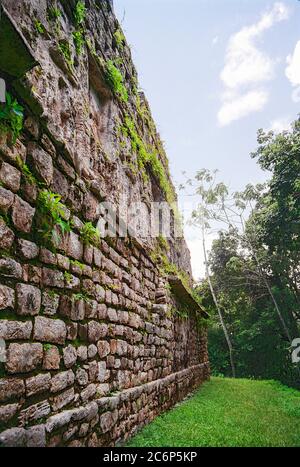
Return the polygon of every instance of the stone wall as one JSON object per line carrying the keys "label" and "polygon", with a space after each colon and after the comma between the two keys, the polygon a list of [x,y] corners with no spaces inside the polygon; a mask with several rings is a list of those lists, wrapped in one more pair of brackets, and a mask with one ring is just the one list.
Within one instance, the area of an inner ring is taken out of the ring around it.
{"label": "stone wall", "polygon": [[[126,41],[111,8],[111,2],[91,0],[85,2],[86,10],[78,8],[80,1],[2,0],[0,23],[0,74],[5,80],[8,92],[24,107],[24,123],[14,135],[0,119],[0,335],[6,345],[6,361],[0,364],[0,444],[16,446],[107,446],[126,440],[140,427],[181,399],[209,377],[206,332],[200,308],[189,294],[190,257],[184,239],[171,236],[163,246],[155,239],[147,237],[96,238],[93,228],[103,214],[100,203],[104,201],[119,203],[125,192],[128,202],[166,201],[176,205],[176,195],[169,175],[167,159],[145,98],[137,89],[137,76]],[[169,270],[181,277],[183,294],[175,293],[169,283]]]}

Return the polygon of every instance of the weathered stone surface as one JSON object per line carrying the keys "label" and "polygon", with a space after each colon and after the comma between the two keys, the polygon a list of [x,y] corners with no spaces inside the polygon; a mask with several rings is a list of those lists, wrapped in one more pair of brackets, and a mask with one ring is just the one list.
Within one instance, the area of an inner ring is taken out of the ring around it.
{"label": "weathered stone surface", "polygon": [[65,278],[65,287],[68,289],[75,291],[79,291],[80,289],[80,279],[75,276],[71,274],[72,275],[67,275],[69,276]]}
{"label": "weathered stone surface", "polygon": [[91,343],[88,347],[88,358],[91,359],[89,358],[94,358],[96,355],[98,350],[97,349],[96,345],[92,344]]}
{"label": "weathered stone surface", "polygon": [[0,182],[2,182],[3,183],[5,187],[14,192],[17,192],[20,188],[20,186],[21,174],[19,170],[7,163],[3,162],[3,163],[0,170]]}
{"label": "weathered stone surface", "polygon": [[48,287],[52,287],[63,288],[64,286],[64,276],[62,272],[54,270],[47,268],[43,268],[42,271],[42,281],[44,286]]}
{"label": "weathered stone surface", "polygon": [[80,299],[79,300],[75,300],[75,299],[66,295],[62,295],[60,300],[59,311],[61,315],[69,318],[74,321],[80,321],[84,319],[85,315],[85,305],[84,300]]}
{"label": "weathered stone surface", "polygon": [[3,285],[0,285],[0,310],[2,310],[8,308],[14,308],[15,300],[15,291],[12,289]]}
{"label": "weathered stone surface", "polygon": [[107,313],[109,321],[114,322],[118,322],[118,318],[117,313],[115,309],[109,308],[107,311]]}
{"label": "weathered stone surface", "polygon": [[46,373],[48,374],[40,374],[36,376],[26,379],[25,383],[26,389],[26,395],[27,397],[47,391],[50,387],[51,377],[51,373]]}
{"label": "weathered stone surface", "polygon": [[8,404],[4,406],[0,406],[0,422],[2,423],[6,423],[14,417],[17,412],[18,408],[19,408],[19,404]]}
{"label": "weathered stone surface", "polygon": [[69,347],[64,348],[63,353],[63,358],[66,368],[70,368],[76,363],[77,359],[77,352],[75,348],[71,345],[67,346]]}
{"label": "weathered stone surface", "polygon": [[45,248],[41,248],[40,251],[40,261],[41,261],[47,264],[56,265],[57,263],[57,258],[56,254],[52,253],[52,252]]}
{"label": "weathered stone surface", "polygon": [[105,301],[105,289],[101,286],[98,283],[95,288],[95,297],[97,301],[101,303]]}
{"label": "weathered stone surface", "polygon": [[25,316],[33,316],[38,314],[40,310],[41,304],[41,291],[36,287],[29,285],[20,283],[16,285],[17,301],[17,314]]}
{"label": "weathered stone surface", "polygon": [[6,250],[10,249],[13,243],[15,237],[14,233],[6,224],[3,219],[0,218],[0,248]]}
{"label": "weathered stone surface", "polygon": [[15,227],[19,230],[25,233],[30,233],[32,224],[34,213],[35,215],[35,209],[33,208],[26,202],[16,195],[14,201],[12,212],[12,219]]}
{"label": "weathered stone surface", "polygon": [[50,185],[53,179],[53,165],[51,156],[41,148],[34,144],[30,144],[28,153],[31,158],[36,171],[39,176],[42,180],[44,182],[48,185]]}
{"label": "weathered stone surface", "polygon": [[60,171],[55,168],[54,168],[52,185],[51,188],[53,192],[57,193],[61,196],[62,202],[65,202],[68,197],[69,189],[69,184],[67,179]]}
{"label": "weathered stone surface", "polygon": [[59,429],[67,425],[70,421],[74,412],[73,410],[68,410],[61,413],[52,416],[47,420],[46,427],[46,432],[51,433],[54,431]]}
{"label": "weathered stone surface", "polygon": [[1,274],[6,277],[12,278],[19,279],[22,277],[22,269],[21,264],[10,258],[3,258],[1,259],[0,260],[0,274]]}
{"label": "weathered stone surface", "polygon": [[43,369],[48,370],[55,370],[59,369],[60,365],[60,359],[61,359],[59,351],[57,347],[52,345],[48,348],[44,350],[43,365]]}
{"label": "weathered stone surface", "polygon": [[69,258],[63,255],[59,254],[57,254],[57,263],[59,267],[67,271],[69,271],[70,267],[70,262]]}
{"label": "weathered stone surface", "polygon": [[100,418],[100,422],[99,422],[101,429],[103,433],[106,433],[112,429],[115,424],[116,423],[118,414],[117,411],[113,411],[115,412],[107,412],[101,415]]}
{"label": "weathered stone surface", "polygon": [[45,447],[46,445],[46,434],[45,425],[36,425],[38,426],[31,427],[26,430],[26,440],[27,438],[26,445],[28,447]]}
{"label": "weathered stone surface", "polygon": [[76,371],[76,379],[77,383],[81,386],[86,386],[88,383],[89,379],[88,374],[84,369],[81,368]]}
{"label": "weathered stone surface", "polygon": [[18,239],[18,250],[23,258],[28,260],[33,259],[37,257],[39,253],[39,247],[34,243],[30,241],[22,239]]}
{"label": "weathered stone surface", "polygon": [[52,407],[53,410],[56,411],[61,409],[67,405],[71,402],[72,402],[75,396],[74,392],[74,388],[71,388],[58,395],[53,398]]}
{"label": "weathered stone surface", "polygon": [[59,304],[59,295],[49,291],[50,292],[45,291],[43,294],[42,299],[43,313],[50,316],[55,315],[57,312]]}
{"label": "weathered stone surface", "polygon": [[85,305],[85,317],[88,319],[94,319],[98,317],[98,303],[94,300],[89,300]]}
{"label": "weathered stone surface", "polygon": [[14,202],[14,194],[10,191],[0,186],[0,210],[5,213],[7,213],[9,209],[10,209]]}
{"label": "weathered stone surface", "polygon": [[0,446],[11,447],[24,447],[26,444],[26,430],[22,428],[12,428],[5,431],[0,434]]}
{"label": "weathered stone surface", "polygon": [[78,235],[72,232],[71,231],[69,236],[68,251],[68,255],[74,259],[79,261],[82,259],[83,253],[83,245],[80,241],[80,239]]}
{"label": "weathered stone surface", "polygon": [[110,346],[109,342],[105,341],[98,341],[97,346],[98,353],[100,358],[104,358],[108,355],[110,354]]}
{"label": "weathered stone surface", "polygon": [[24,127],[31,135],[34,139],[38,139],[39,133],[39,125],[38,121],[33,118],[32,116],[28,116],[25,120],[24,123]]}
{"label": "weathered stone surface", "polygon": [[19,422],[21,426],[25,426],[28,424],[43,418],[50,414],[51,409],[48,401],[44,399],[44,401],[32,405],[25,409],[20,412],[19,418]]}
{"label": "weathered stone surface", "polygon": [[97,391],[97,385],[92,383],[93,384],[89,384],[86,388],[81,391],[80,395],[82,402],[85,402],[93,398],[95,395]]}
{"label": "weathered stone surface", "polygon": [[107,336],[108,330],[108,325],[103,323],[99,323],[95,321],[92,321],[88,323],[88,338],[89,342],[96,343],[101,339]]}
{"label": "weathered stone surface", "polygon": [[104,304],[99,304],[98,307],[98,319],[101,320],[105,320],[107,317],[107,306]]}
{"label": "weathered stone surface", "polygon": [[56,374],[58,375],[53,376],[51,383],[51,392],[54,393],[61,391],[74,384],[75,378],[75,376],[72,370],[68,370],[68,371],[63,372]]}
{"label": "weathered stone surface", "polygon": [[41,364],[43,355],[43,349],[42,344],[35,343],[31,344],[32,343],[16,344],[14,343],[9,345],[7,352],[7,357],[6,368],[9,373],[26,373],[31,371],[37,368]]}
{"label": "weathered stone surface", "polygon": [[101,383],[105,381],[106,379],[106,362],[104,361],[102,361],[98,363],[98,381]]}
{"label": "weathered stone surface", "polygon": [[34,330],[34,339],[44,342],[47,342],[57,344],[64,344],[65,342],[67,332],[65,323],[61,320],[42,317],[35,317]]}
{"label": "weathered stone surface", "polygon": [[87,435],[89,428],[89,424],[87,423],[83,423],[80,427],[80,429],[78,435],[81,439],[81,437],[85,437]]}
{"label": "weathered stone surface", "polygon": [[88,357],[88,350],[86,346],[79,346],[77,349],[77,355],[79,360],[82,361],[86,361]]}
{"label": "weathered stone surface", "polygon": [[102,383],[97,386],[97,393],[98,397],[102,398],[103,397],[110,393],[110,387],[108,383]]}
{"label": "weathered stone surface", "polygon": [[6,320],[0,320],[0,338],[3,338],[5,340],[29,340],[31,336],[32,328],[33,327],[31,322],[22,322]]}
{"label": "weathered stone surface", "polygon": [[15,398],[21,398],[25,393],[25,385],[23,380],[18,378],[10,377],[12,378],[4,378],[0,379],[0,400],[1,402],[9,400]]}
{"label": "weathered stone surface", "polygon": [[72,341],[76,339],[78,334],[78,324],[73,322],[67,324],[67,339]]}

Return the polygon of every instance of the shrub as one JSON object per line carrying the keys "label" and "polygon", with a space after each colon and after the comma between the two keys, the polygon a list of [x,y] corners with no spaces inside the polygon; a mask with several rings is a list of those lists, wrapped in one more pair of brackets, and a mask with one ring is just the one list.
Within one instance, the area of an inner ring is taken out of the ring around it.
{"label": "shrub", "polygon": [[82,25],[82,23],[84,23],[86,16],[86,10],[85,3],[82,1],[78,1],[75,8],[74,13],[75,21],[77,26]]}
{"label": "shrub", "polygon": [[110,60],[106,63],[105,68],[105,78],[108,85],[114,94],[118,97],[119,97],[122,102],[127,102],[128,100],[128,93],[126,88],[123,82],[123,78],[122,74],[118,68],[117,68],[112,60]]}
{"label": "shrub", "polygon": [[100,237],[99,231],[95,228],[91,222],[86,222],[83,226],[80,232],[80,236],[83,242],[84,243],[88,245],[92,244],[96,244],[97,245],[99,243]]}
{"label": "shrub", "polygon": [[71,230],[70,223],[65,219],[66,215],[65,213],[66,207],[61,202],[61,196],[55,193],[53,193],[47,190],[42,190],[39,194],[38,198],[37,207],[37,213],[38,233],[41,234],[42,239],[51,242],[53,241],[58,242],[60,239],[57,233],[57,227],[62,234]]}
{"label": "shrub", "polygon": [[72,37],[73,35],[73,39],[75,46],[76,52],[79,56],[82,52],[82,50],[85,43],[83,32],[82,30],[78,30],[78,31],[73,32]]}

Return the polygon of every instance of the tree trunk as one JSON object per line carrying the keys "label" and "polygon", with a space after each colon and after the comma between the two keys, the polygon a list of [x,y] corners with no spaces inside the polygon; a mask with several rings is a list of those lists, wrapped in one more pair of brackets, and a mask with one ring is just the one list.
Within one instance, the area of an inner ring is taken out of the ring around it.
{"label": "tree trunk", "polygon": [[223,318],[221,310],[212,284],[209,272],[207,256],[206,250],[205,239],[204,229],[202,229],[202,238],[204,257],[206,270],[206,274],[213,300],[217,310],[220,321],[225,337],[228,347],[229,351],[231,368],[232,372],[232,377],[235,378],[236,376],[235,366],[234,362],[233,353],[233,347],[226,326],[225,322]]}

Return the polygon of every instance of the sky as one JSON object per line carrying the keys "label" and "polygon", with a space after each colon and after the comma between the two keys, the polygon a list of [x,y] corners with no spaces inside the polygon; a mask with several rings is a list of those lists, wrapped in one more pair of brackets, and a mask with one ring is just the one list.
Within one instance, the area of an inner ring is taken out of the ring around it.
{"label": "sky", "polygon": [[[249,154],[257,148],[256,137],[258,128],[271,129],[277,132],[287,129],[299,113],[300,91],[300,2],[296,0],[275,1],[257,0],[114,0],[115,11],[127,38],[139,76],[140,88],[146,93],[157,127],[164,142],[169,159],[171,172],[175,185],[182,182],[184,170],[190,178],[201,168],[219,169],[219,178],[235,191],[243,189],[247,183],[257,183],[267,180],[268,174],[261,171]],[[191,252],[193,273],[196,280],[204,276],[203,254],[198,232],[186,225],[185,234]],[[186,207],[187,200],[180,196],[180,204]],[[215,234],[208,241],[209,248]]]}

